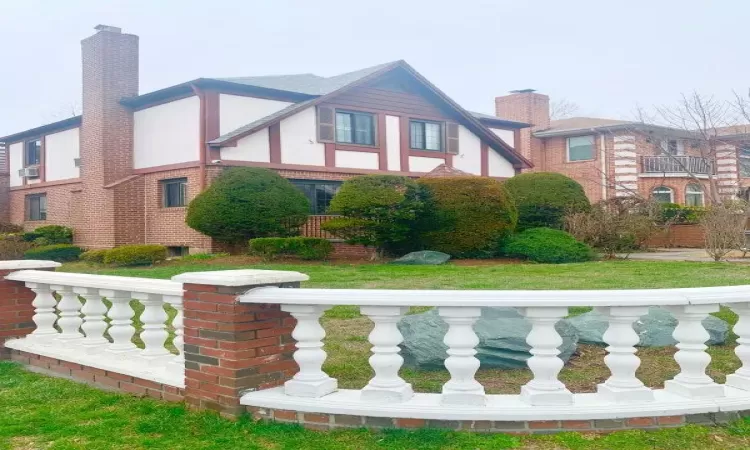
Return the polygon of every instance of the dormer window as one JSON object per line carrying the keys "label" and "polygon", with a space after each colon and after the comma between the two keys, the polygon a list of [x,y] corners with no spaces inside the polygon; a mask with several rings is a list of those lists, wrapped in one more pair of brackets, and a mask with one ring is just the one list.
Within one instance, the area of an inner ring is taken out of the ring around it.
{"label": "dormer window", "polygon": [[375,123],[373,114],[367,113],[336,111],[336,142],[340,143],[349,144],[367,145],[370,146],[375,145]]}
{"label": "dormer window", "polygon": [[24,166],[35,166],[40,164],[41,160],[41,140],[26,141],[25,153],[25,157]]}

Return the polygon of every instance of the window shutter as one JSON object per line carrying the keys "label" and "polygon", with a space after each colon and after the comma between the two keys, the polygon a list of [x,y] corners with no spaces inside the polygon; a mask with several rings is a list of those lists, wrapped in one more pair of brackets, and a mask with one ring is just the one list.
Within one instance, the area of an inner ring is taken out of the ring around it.
{"label": "window shutter", "polygon": [[446,152],[450,154],[459,154],[459,127],[457,123],[448,122],[446,125]]}
{"label": "window shutter", "polygon": [[335,142],[335,112],[334,108],[325,106],[317,106],[317,118],[318,142]]}

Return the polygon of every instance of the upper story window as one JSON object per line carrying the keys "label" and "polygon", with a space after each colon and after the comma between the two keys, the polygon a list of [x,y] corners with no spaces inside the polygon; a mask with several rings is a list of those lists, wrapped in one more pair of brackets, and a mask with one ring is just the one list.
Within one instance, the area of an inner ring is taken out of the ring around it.
{"label": "upper story window", "polygon": [[163,207],[184,207],[186,204],[187,178],[177,178],[175,179],[161,180],[162,188],[162,201]]}
{"label": "upper story window", "polygon": [[39,165],[41,161],[41,140],[33,140],[31,141],[27,141],[25,145],[25,157],[24,166],[30,166]]}
{"label": "upper story window", "polygon": [[567,139],[567,161],[570,162],[591,160],[595,159],[595,137],[591,135],[589,136],[581,136],[571,137]]}
{"label": "upper story window", "polygon": [[750,177],[750,146],[745,146],[740,148],[738,153],[739,159],[739,165],[740,173],[741,177]]}
{"label": "upper story window", "polygon": [[442,124],[438,122],[433,122],[417,120],[410,120],[410,147],[414,149],[430,151],[442,151],[443,147]]}
{"label": "upper story window", "polygon": [[291,180],[292,183],[306,195],[310,203],[310,213],[314,215],[322,215],[326,214],[330,203],[333,198],[338,191],[342,183],[339,181],[324,181],[302,180]]}
{"label": "upper story window", "polygon": [[363,145],[375,145],[375,126],[374,115],[369,113],[351,112],[336,111],[335,128],[336,142]]}
{"label": "upper story window", "polygon": [[47,219],[47,205],[46,194],[34,194],[26,196],[26,219],[30,221],[41,221]]}
{"label": "upper story window", "polygon": [[662,149],[666,154],[673,155],[680,155],[684,154],[684,146],[683,142],[676,139],[666,139],[662,141]]}

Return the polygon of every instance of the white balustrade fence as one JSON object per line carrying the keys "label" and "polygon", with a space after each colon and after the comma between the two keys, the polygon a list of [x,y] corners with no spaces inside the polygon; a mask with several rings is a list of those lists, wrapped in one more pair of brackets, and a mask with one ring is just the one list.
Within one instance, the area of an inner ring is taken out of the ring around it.
{"label": "white balustrade fence", "polygon": [[[297,342],[294,358],[299,365],[299,372],[282,387],[246,393],[241,400],[242,404],[256,407],[321,413],[448,420],[491,420],[500,421],[598,419],[676,415],[750,409],[750,286],[685,289],[580,291],[461,291],[292,289],[261,287],[250,290],[239,299],[244,303],[278,304],[298,320],[293,336]],[[480,366],[475,349],[479,341],[472,326],[481,315],[481,307],[516,307],[532,325],[527,340],[532,356],[527,362],[533,377],[517,395],[487,395],[475,375]],[[570,306],[594,306],[608,319],[609,326],[604,335],[608,353],[604,360],[612,375],[594,393],[571,393],[557,377],[564,364],[558,356],[562,340],[554,325],[567,315]],[[403,362],[398,345],[403,340],[396,325],[411,306],[434,306],[449,327],[443,341],[448,346],[445,368],[451,374],[440,394],[416,393],[398,374]],[[323,348],[325,333],[319,321],[324,311],[335,305],[356,305],[375,324],[368,340],[372,345],[370,363],[375,376],[360,390],[337,389],[337,381],[321,370],[327,356]],[[674,333],[678,350],[674,357],[681,371],[661,389],[649,389],[636,376],[640,361],[635,347],[639,340],[632,324],[646,313],[649,306],[667,307],[679,321]],[[736,352],[743,366],[722,385],[716,383],[705,373],[711,359],[705,344],[709,336],[701,323],[710,313],[718,311],[722,303],[740,315],[734,330],[739,336]]]}
{"label": "white balustrade fence", "polygon": [[[164,280],[29,270],[23,270],[9,274],[6,279],[23,282],[36,294],[33,302],[35,330],[24,338],[7,341],[5,347],[137,377],[177,387],[184,387],[184,373],[182,309],[183,294],[182,283]],[[143,328],[139,336],[143,344],[142,350],[132,342],[136,332],[134,303],[143,305],[143,310],[139,318]],[[172,353],[166,346],[170,327],[174,329],[173,345],[177,354]]]}

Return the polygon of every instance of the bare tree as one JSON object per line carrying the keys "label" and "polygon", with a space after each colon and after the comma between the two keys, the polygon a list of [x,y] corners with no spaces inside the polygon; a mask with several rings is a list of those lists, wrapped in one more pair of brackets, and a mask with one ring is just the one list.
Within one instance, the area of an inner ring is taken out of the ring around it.
{"label": "bare tree", "polygon": [[561,99],[557,100],[550,101],[550,120],[556,120],[563,119],[571,117],[579,111],[579,106],[575,103],[569,101],[565,99]]}
{"label": "bare tree", "polygon": [[729,255],[731,251],[745,248],[744,235],[746,219],[746,212],[747,206],[744,202],[738,201],[710,206],[701,219],[701,224],[704,230],[705,236],[705,250],[715,261],[719,261]]}

